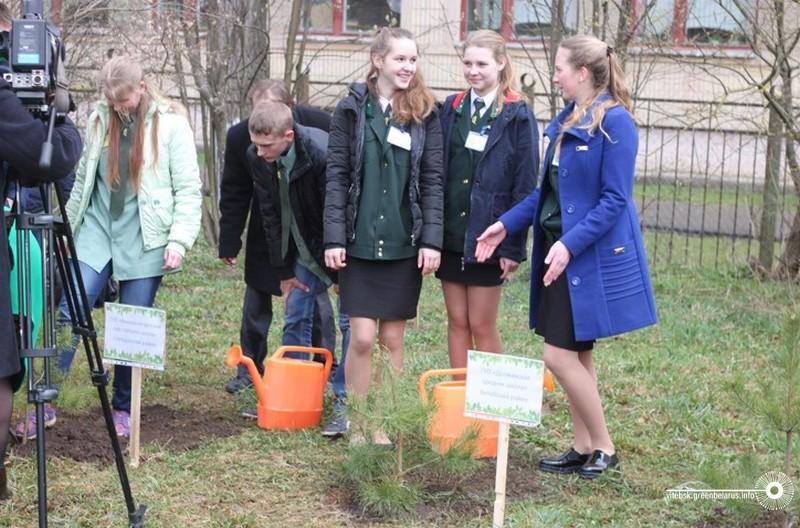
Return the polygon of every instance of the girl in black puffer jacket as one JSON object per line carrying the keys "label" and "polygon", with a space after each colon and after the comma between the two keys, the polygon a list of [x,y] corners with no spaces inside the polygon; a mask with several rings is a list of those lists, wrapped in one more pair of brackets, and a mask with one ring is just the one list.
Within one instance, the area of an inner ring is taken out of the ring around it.
{"label": "girl in black puffer jacket", "polygon": [[[371,377],[371,359],[377,333],[378,343],[389,350],[393,366],[400,370],[403,360],[403,343],[406,320],[415,317],[423,275],[434,272],[439,266],[442,237],[442,144],[440,123],[434,111],[434,99],[417,69],[418,50],[412,34],[400,28],[382,28],[370,48],[371,67],[365,83],[352,86],[347,97],[338,104],[331,125],[328,152],[324,237],[326,266],[339,271],[342,310],[351,316],[351,338],[345,366],[345,375],[349,395],[367,396]],[[376,432],[373,442],[388,443],[386,436]]]}

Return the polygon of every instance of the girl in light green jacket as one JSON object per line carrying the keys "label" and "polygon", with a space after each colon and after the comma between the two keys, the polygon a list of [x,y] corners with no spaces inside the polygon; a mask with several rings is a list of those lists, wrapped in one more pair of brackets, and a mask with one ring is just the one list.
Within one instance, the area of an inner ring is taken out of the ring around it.
{"label": "girl in light green jacket", "polygon": [[[84,148],[66,211],[73,227],[77,256],[89,306],[93,306],[111,276],[119,280],[119,303],[151,307],[163,275],[180,269],[185,254],[193,245],[201,224],[201,184],[193,135],[183,107],[160,96],[144,78],[141,66],[130,57],[122,56],[109,59],[99,74],[99,87],[104,97],[97,104],[87,123]],[[112,404],[117,436],[128,436],[130,425],[130,398],[131,372],[129,367],[115,366]],[[73,335],[72,346],[59,357],[59,368],[66,374],[80,339]],[[29,414],[17,428],[18,436],[35,434],[35,414]],[[70,319],[66,299],[62,299],[60,319],[66,323]],[[46,408],[46,426],[55,424],[55,409]]]}

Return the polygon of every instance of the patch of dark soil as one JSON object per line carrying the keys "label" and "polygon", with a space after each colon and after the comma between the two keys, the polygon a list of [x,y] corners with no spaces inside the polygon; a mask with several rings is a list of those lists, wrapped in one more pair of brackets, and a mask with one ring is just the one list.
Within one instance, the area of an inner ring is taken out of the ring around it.
{"label": "patch of dark soil", "polygon": [[[482,460],[478,470],[462,482],[456,483],[416,476],[422,482],[414,482],[414,476],[410,476],[409,483],[422,485],[425,493],[425,498],[411,515],[417,520],[432,522],[446,515],[456,514],[460,516],[478,518],[491,518],[493,512],[496,460]],[[509,456],[506,485],[506,503],[517,502],[537,495],[541,489],[540,482],[530,461],[512,452]],[[328,487],[328,493],[342,509],[364,521],[377,522],[385,519],[379,516],[364,512],[359,504],[353,486],[345,482]]]}
{"label": "patch of dark soil", "polygon": [[782,511],[765,511],[753,519],[739,520],[724,508],[716,508],[714,516],[705,520],[696,526],[699,528],[728,528],[732,527],[743,528],[783,528],[787,526],[786,519],[786,513]]}
{"label": "patch of dark soil", "polygon": [[[156,443],[173,451],[186,451],[197,447],[208,440],[227,437],[238,434],[245,425],[242,421],[212,411],[194,412],[176,410],[159,404],[142,407],[141,445]],[[46,431],[46,450],[47,456],[73,459],[77,461],[104,464],[112,463],[114,459],[110,440],[100,408],[98,407],[87,413],[75,414],[59,411],[57,424]],[[14,447],[17,456],[35,456],[36,441],[32,440]],[[127,447],[127,439],[120,438],[120,444],[124,452]]]}

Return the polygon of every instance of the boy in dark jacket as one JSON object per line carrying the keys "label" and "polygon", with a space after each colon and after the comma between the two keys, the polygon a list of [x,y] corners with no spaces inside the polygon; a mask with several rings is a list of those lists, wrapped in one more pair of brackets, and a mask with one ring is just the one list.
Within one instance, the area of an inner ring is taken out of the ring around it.
{"label": "boy in dark jacket", "polygon": [[[251,114],[248,123],[252,143],[247,152],[247,161],[252,175],[255,194],[263,224],[270,264],[279,278],[285,313],[282,345],[311,346],[311,341],[315,298],[337,280],[337,275],[324,265],[323,218],[326,184],[327,134],[320,130],[296,125],[290,109],[282,103],[266,101],[258,104]],[[341,412],[335,412],[333,421],[322,432],[327,436],[337,436],[345,432],[346,423]],[[339,369],[342,375],[334,377],[334,392],[337,398],[337,407],[341,407],[345,395],[343,369]],[[340,327],[348,326],[347,316],[340,312]],[[341,364],[345,361],[346,351],[343,345]]]}
{"label": "boy in dark jacket", "polygon": [[[259,372],[263,374],[263,362],[266,356],[267,336],[272,320],[272,295],[280,295],[278,278],[268,264],[268,258],[260,213],[253,197],[253,184],[246,159],[247,148],[251,145],[247,118],[228,129],[224,159],[224,166],[220,189],[220,226],[219,257],[227,266],[234,266],[242,246],[242,234],[247,224],[247,242],[245,251],[244,276],[246,287],[243,303],[240,342],[244,354],[253,360]],[[302,105],[294,105],[284,81],[273,79],[263,79],[256,82],[251,89],[248,97],[255,107],[259,101],[267,100],[283,102],[291,108],[295,121],[302,125],[328,131],[331,116],[325,111]],[[331,350],[335,349],[336,333],[332,307],[327,295],[317,297],[313,344]],[[245,367],[240,365],[234,378],[225,384],[225,390],[231,393],[237,393],[252,385]],[[243,414],[255,418],[255,409],[246,409]],[[348,335],[343,335],[343,340],[349,339]]]}

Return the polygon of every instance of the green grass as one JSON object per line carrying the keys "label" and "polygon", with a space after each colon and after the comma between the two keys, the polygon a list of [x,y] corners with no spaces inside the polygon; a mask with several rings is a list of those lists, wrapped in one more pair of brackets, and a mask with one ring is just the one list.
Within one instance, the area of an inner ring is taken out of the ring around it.
{"label": "green grass", "polygon": [[[753,188],[748,182],[743,182],[739,186],[727,185],[720,186],[718,182],[709,182],[705,186],[701,183],[690,184],[681,180],[664,180],[660,181],[654,180],[645,182],[637,182],[634,186],[634,196],[636,204],[649,200],[658,200],[669,202],[689,203],[699,206],[704,203],[711,205],[733,206],[738,205],[741,211],[746,211],[751,207],[760,208],[763,202],[763,190],[759,187]],[[779,189],[777,199],[778,207],[794,211],[800,202],[790,183],[784,194],[783,189]]]}
{"label": "green grass", "polygon": [[[591,483],[572,477],[536,474],[539,484],[531,498],[507,505],[507,526],[702,526],[707,519],[721,526],[745,525],[763,511],[743,509],[721,500],[666,502],[663,490],[706,477],[708,467],[734,468],[747,456],[761,473],[782,468],[782,437],[747,412],[725,387],[739,372],[755,378],[771,376],[770,359],[784,314],[800,307],[800,288],[796,284],[756,281],[742,264],[720,270],[659,264],[652,272],[660,323],[655,327],[598,343],[595,356],[609,425],[622,458],[623,474]],[[136,500],[148,506],[147,527],[234,527],[417,526],[488,527],[487,517],[475,518],[442,507],[431,522],[419,517],[383,522],[362,520],[327,492],[341,483],[341,463],[346,455],[347,443],[326,441],[315,430],[291,434],[261,431],[253,425],[237,436],[209,442],[190,452],[176,453],[163,446],[144,445],[142,466],[129,472]],[[145,374],[144,401],[200,412],[211,407],[233,413],[248,402],[229,397],[221,388],[232,372],[223,365],[225,349],[238,338],[243,269],[225,270],[209,248],[199,243],[186,260],[186,272],[165,279],[155,304],[168,312],[166,372]],[[49,467],[50,526],[125,526],[125,511],[114,468],[50,458]],[[406,376],[416,380],[425,369],[447,367],[445,312],[438,281],[425,279],[418,320],[408,324]],[[566,397],[561,389],[545,396],[548,410],[539,429],[512,428],[511,449],[517,460],[528,460],[531,473],[539,456],[566,448],[572,440]],[[542,342],[527,329],[528,291],[526,265],[504,290],[499,325],[507,353],[541,358]],[[9,471],[15,499],[0,505],[0,527],[36,526],[36,461],[12,455]],[[60,405],[75,411],[97,405],[81,358],[61,394]],[[276,315],[269,341],[270,351],[279,345],[280,315]],[[717,476],[714,484],[732,488],[751,485]],[[472,498],[491,510],[492,489]]]}

